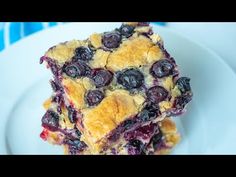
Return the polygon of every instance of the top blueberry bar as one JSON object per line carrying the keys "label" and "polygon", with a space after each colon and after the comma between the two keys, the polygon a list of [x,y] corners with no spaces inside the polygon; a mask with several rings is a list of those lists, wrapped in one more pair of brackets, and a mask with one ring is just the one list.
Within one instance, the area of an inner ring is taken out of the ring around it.
{"label": "top blueberry bar", "polygon": [[192,98],[192,93],[190,85],[190,79],[187,77],[180,77],[176,62],[165,49],[161,37],[157,34],[153,33],[152,27],[148,23],[140,22],[130,22],[122,24],[119,28],[112,31],[99,34],[95,33],[85,40],[74,40],[62,43],[49,49],[40,60],[42,64],[44,60],[52,72],[54,76],[53,86],[54,92],[63,97],[65,106],[74,109],[77,113],[76,126],[82,132],[81,140],[85,142],[93,152],[98,153],[107,145],[107,141],[114,135],[115,130],[127,120],[135,120],[141,124],[148,124],[157,122],[163,120],[165,117],[178,115],[183,113],[187,104]]}

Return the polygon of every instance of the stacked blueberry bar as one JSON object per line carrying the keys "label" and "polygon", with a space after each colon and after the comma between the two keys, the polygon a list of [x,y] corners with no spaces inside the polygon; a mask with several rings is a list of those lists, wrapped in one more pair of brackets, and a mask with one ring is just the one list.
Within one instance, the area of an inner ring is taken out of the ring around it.
{"label": "stacked blueberry bar", "polygon": [[84,40],[74,40],[64,42],[50,48],[40,60],[40,63],[46,63],[47,68],[51,70],[54,78],[50,81],[53,91],[52,95],[44,103],[44,107],[46,111],[42,118],[42,124],[43,130],[40,137],[50,143],[64,146],[65,154],[74,154],[78,155],[87,154],[112,154],[116,155],[121,154],[135,155],[144,154],[167,154],[179,142],[180,136],[171,117],[181,115],[186,109],[186,105],[192,100],[192,93],[190,85],[190,79],[187,77],[181,77],[176,62],[166,50],[163,41],[159,35],[154,33],[149,23],[143,22],[126,22],[112,31],[101,33],[94,33]]}

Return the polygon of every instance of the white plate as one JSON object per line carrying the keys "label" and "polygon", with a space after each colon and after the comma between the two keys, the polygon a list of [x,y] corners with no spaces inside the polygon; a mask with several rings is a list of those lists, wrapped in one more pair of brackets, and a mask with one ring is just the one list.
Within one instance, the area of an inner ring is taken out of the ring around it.
{"label": "white plate", "polygon": [[[48,81],[51,76],[50,72],[42,65],[39,65],[39,59],[49,47],[60,42],[70,40],[75,38],[84,39],[90,34],[94,32],[99,32],[108,31],[120,25],[119,23],[73,23],[57,27],[34,34],[31,36],[22,40],[0,54],[0,154],[62,154],[63,152],[60,147],[50,145],[39,138],[39,134],[41,130],[40,124],[40,119],[44,112],[42,106],[42,102],[51,95],[51,91],[50,86]],[[154,30],[160,34],[164,39],[166,48],[176,60],[180,67],[182,74],[191,78],[191,83],[194,94],[193,101],[189,104],[187,113],[180,117],[175,118],[178,127],[182,136],[182,140],[178,146],[174,149],[173,154],[236,154],[236,120],[234,115],[236,95],[236,77],[232,70],[225,64],[223,60],[210,50],[182,36],[162,27],[155,26]]]}

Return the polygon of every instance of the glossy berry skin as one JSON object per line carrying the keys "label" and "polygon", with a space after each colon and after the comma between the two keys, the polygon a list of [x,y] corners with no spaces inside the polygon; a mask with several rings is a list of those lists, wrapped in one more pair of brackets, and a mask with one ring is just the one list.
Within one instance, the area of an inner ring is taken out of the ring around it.
{"label": "glossy berry skin", "polygon": [[96,69],[94,70],[93,70],[92,74],[92,78],[96,87],[99,88],[106,86],[108,86],[112,80],[113,79],[113,75],[112,72],[108,71],[110,70],[100,69]]}
{"label": "glossy berry skin", "polygon": [[178,88],[181,92],[183,94],[189,91],[191,91],[190,82],[190,78],[186,77],[180,77],[176,82],[176,84]]}
{"label": "glossy berry skin", "polygon": [[77,139],[76,140],[66,139],[63,141],[65,142],[63,143],[68,145],[68,147],[70,154],[76,154],[83,150],[85,147],[86,149],[86,144],[84,142]]}
{"label": "glossy berry skin", "polygon": [[142,122],[146,122],[154,119],[159,115],[160,115],[160,113],[158,105],[152,103],[148,103],[142,110],[138,115],[138,120]]}
{"label": "glossy berry skin", "polygon": [[133,34],[135,27],[128,25],[122,24],[122,25],[119,30],[121,34],[122,35],[126,37],[127,38],[131,36]]}
{"label": "glossy berry skin", "polygon": [[168,95],[168,91],[164,88],[160,86],[156,86],[149,88],[147,91],[146,96],[147,94],[147,99],[153,103],[158,103],[166,99]]}
{"label": "glossy berry skin", "polygon": [[150,69],[150,74],[155,78],[161,78],[172,75],[173,73],[174,67],[173,63],[166,59],[161,59],[154,63]]}
{"label": "glossy berry skin", "polygon": [[86,76],[89,74],[90,68],[83,62],[79,62],[81,61],[73,63],[66,64],[64,65],[63,70],[66,75],[70,77],[75,78],[79,77]]}
{"label": "glossy berry skin", "polygon": [[75,49],[75,54],[73,58],[73,61],[77,61],[79,60],[87,62],[87,61],[92,60],[93,54],[92,50],[88,47],[84,47],[82,46]]}
{"label": "glossy berry skin", "polygon": [[177,97],[176,97],[174,102],[173,107],[178,110],[183,110],[184,108],[187,104],[188,103],[192,100],[192,95],[191,93],[189,94],[181,95]]}
{"label": "glossy berry skin", "polygon": [[118,84],[120,84],[128,90],[140,88],[144,83],[144,77],[143,75],[139,70],[135,69],[130,69],[123,71],[120,73],[118,73],[117,80]]}
{"label": "glossy berry skin", "polygon": [[47,111],[42,118],[42,126],[47,129],[51,131],[57,131],[59,126],[59,115],[55,112],[51,110],[47,110]]}
{"label": "glossy berry skin", "polygon": [[104,93],[102,91],[98,90],[89,90],[85,97],[86,101],[89,106],[93,106],[97,105],[102,101],[104,97]]}
{"label": "glossy berry skin", "polygon": [[120,33],[116,31],[112,32],[105,33],[102,37],[102,42],[105,47],[112,49],[112,48],[116,48],[120,45],[122,37],[121,39],[121,37]]}

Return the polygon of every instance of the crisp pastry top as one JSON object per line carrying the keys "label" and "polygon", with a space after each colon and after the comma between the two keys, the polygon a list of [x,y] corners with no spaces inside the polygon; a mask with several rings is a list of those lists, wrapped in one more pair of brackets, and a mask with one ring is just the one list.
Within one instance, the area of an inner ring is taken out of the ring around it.
{"label": "crisp pastry top", "polygon": [[83,137],[88,145],[93,146],[90,148],[95,148],[95,152],[97,147],[101,142],[103,138],[104,138],[122,122],[126,119],[137,114],[140,109],[140,105],[144,102],[144,98],[139,95],[135,95],[131,96],[127,91],[121,90],[117,90],[113,91],[108,91],[107,95],[99,105],[93,108],[83,109],[81,111],[83,115],[83,119],[84,131]]}
{"label": "crisp pastry top", "polygon": [[96,49],[96,51],[94,51],[93,58],[89,63],[92,67],[102,67],[107,68],[113,71],[116,71],[131,67],[137,67],[145,65],[153,62],[163,57],[163,54],[159,47],[155,44],[158,42],[163,42],[158,34],[152,34],[147,37],[141,34],[148,33],[151,29],[150,25],[144,28],[136,26],[132,35],[128,39],[121,39],[119,47],[115,48],[103,50],[104,46],[102,43],[102,34],[95,33],[90,36],[88,40],[74,40],[62,43],[49,49],[45,54],[45,56],[50,58],[56,61],[61,65],[71,60],[75,54],[76,48],[81,47],[92,47]]}

